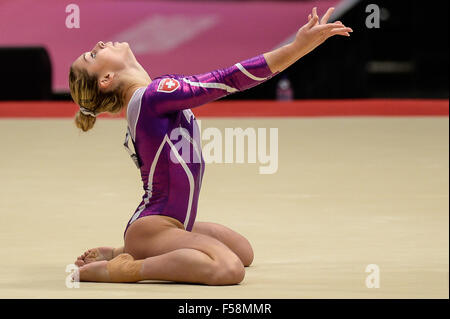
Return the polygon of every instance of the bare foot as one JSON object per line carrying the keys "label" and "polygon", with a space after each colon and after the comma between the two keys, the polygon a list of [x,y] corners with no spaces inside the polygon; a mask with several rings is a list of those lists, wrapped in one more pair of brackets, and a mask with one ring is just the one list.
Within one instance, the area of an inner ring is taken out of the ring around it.
{"label": "bare foot", "polygon": [[83,255],[79,256],[75,262],[75,266],[76,265],[80,267],[87,265],[87,264],[99,261],[108,261],[114,258],[114,248],[112,247],[98,247],[96,248],[90,249],[86,251]]}
{"label": "bare foot", "polygon": [[[143,279],[142,278],[141,272],[143,260],[135,261],[131,255],[127,254],[121,254],[109,261],[104,260],[92,262],[83,266],[78,269],[79,280],[83,282],[117,282],[115,283],[124,282],[137,282]],[[71,278],[75,280],[75,276]]]}
{"label": "bare foot", "polygon": [[89,282],[111,282],[111,280],[108,272],[107,265],[108,261],[103,260],[103,261],[92,262],[83,266],[79,268],[79,280],[84,282],[88,281]]}

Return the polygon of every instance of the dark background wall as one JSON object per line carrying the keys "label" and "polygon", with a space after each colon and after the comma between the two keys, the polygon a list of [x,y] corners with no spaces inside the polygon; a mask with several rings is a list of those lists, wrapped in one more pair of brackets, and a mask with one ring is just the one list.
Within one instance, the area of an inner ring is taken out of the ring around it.
{"label": "dark background wall", "polygon": [[39,47],[12,47],[4,48],[0,47],[0,64],[1,68],[0,85],[0,100],[50,100],[53,98],[52,89],[52,71],[50,58],[45,48]]}
{"label": "dark background wall", "polygon": [[[350,38],[339,37],[330,39],[320,47],[294,64],[284,72],[266,83],[250,90],[227,97],[226,99],[275,99],[277,82],[283,74],[292,82],[295,99],[387,98],[449,98],[448,66],[449,47],[448,42],[448,1],[436,1],[378,0],[376,1],[361,1],[339,19],[355,30]],[[382,9],[380,28],[367,29],[366,24],[366,6],[374,2]]]}

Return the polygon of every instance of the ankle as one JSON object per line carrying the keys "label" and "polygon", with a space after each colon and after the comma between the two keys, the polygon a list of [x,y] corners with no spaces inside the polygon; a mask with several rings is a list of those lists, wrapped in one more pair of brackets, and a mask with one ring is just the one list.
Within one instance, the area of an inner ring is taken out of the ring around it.
{"label": "ankle", "polygon": [[140,281],[144,279],[141,272],[143,260],[134,260],[132,256],[128,254],[121,254],[116,257],[108,262],[107,266],[108,272],[112,282],[136,282]]}
{"label": "ankle", "polygon": [[123,253],[123,247],[118,247],[120,248],[114,248],[111,250],[111,254],[110,259],[112,259]]}

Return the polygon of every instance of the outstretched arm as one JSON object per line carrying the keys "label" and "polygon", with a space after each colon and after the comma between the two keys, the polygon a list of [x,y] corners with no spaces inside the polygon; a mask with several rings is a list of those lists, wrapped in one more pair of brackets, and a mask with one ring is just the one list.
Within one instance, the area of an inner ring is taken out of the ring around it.
{"label": "outstretched arm", "polygon": [[264,56],[272,72],[281,72],[323,43],[329,38],[336,35],[349,36],[353,30],[345,26],[339,21],[332,23],[327,23],[334,10],[334,7],[329,9],[319,22],[319,17],[317,14],[317,8],[313,8],[312,13],[308,17],[309,22],[301,28],[299,29],[293,42],[286,45],[271,52],[265,53]]}
{"label": "outstretched arm", "polygon": [[149,86],[144,94],[144,103],[148,104],[148,110],[158,116],[168,113],[185,109],[192,108],[206,104],[230,94],[248,89],[266,81],[275,75],[268,66],[264,57],[261,53],[260,55],[240,62],[230,67],[192,76],[168,75],[154,80]]}
{"label": "outstretched arm", "polygon": [[187,77],[172,75],[158,79],[151,83],[145,94],[145,100],[150,102],[150,107],[154,113],[159,115],[179,110],[200,106],[236,92],[246,90],[264,82],[281,72],[305,55],[313,50],[331,36],[338,35],[348,36],[352,30],[346,27],[340,22],[328,24],[328,20],[334,9],[330,8],[320,22],[315,7],[309,18],[309,22],[299,30],[293,42],[275,50],[241,62],[225,69],[221,69],[206,73]]}

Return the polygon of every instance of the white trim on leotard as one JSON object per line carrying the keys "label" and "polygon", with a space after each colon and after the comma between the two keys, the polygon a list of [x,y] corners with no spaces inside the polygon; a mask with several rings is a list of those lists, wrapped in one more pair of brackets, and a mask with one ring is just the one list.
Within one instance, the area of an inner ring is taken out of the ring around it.
{"label": "white trim on leotard", "polygon": [[158,161],[163,148],[166,142],[166,138],[167,136],[166,134],[158,149],[151,166],[149,174],[149,180],[148,180],[144,202],[138,209],[135,213],[130,221],[130,225],[139,217],[140,213],[144,210],[146,206],[149,202],[152,195],[153,178],[156,167]]}
{"label": "white trim on leotard", "polygon": [[146,87],[141,87],[134,92],[129,102],[127,110],[127,119],[128,125],[130,129],[132,139],[135,141],[137,123],[139,118],[141,107],[143,94],[145,93]]}
{"label": "white trim on leotard", "polygon": [[192,173],[183,159],[178,152],[178,151],[172,142],[168,137],[166,134],[166,136],[167,142],[171,148],[179,162],[182,166],[188,178],[189,184],[189,197],[188,204],[185,221],[184,220],[184,225],[185,229],[187,229],[190,219],[193,198],[194,192],[194,179]]}
{"label": "white trim on leotard", "polygon": [[146,191],[146,195],[147,195],[144,199],[144,203],[140,206],[130,221],[130,225],[136,220],[145,208],[149,202],[152,195],[152,191],[153,179],[156,168],[156,166],[165,143],[169,143],[168,144],[186,173],[189,183],[189,197],[184,225],[186,230],[190,220],[194,191],[194,179],[192,173],[172,142],[166,133],[160,145],[150,168],[148,184]]}
{"label": "white trim on leotard", "polygon": [[269,78],[263,78],[257,77],[248,72],[242,65],[241,63],[238,63],[234,65],[237,66],[242,73],[243,73],[250,78],[255,81],[264,81],[268,79]]}
{"label": "white trim on leotard", "polygon": [[209,83],[197,82],[193,82],[185,78],[183,78],[183,81],[191,85],[200,87],[209,88],[221,89],[225,90],[230,93],[238,92],[239,90],[222,83]]}

